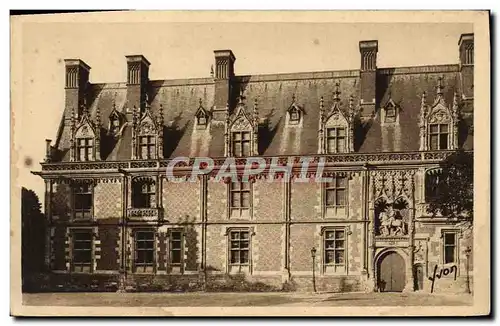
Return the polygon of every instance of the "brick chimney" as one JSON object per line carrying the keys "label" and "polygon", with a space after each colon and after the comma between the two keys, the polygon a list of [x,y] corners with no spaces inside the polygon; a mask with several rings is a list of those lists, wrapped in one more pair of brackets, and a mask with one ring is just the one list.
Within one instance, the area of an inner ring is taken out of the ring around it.
{"label": "brick chimney", "polygon": [[126,101],[127,115],[132,115],[132,109],[134,106],[139,109],[140,108],[142,113],[144,109],[144,102],[146,98],[147,87],[149,80],[149,70],[150,62],[142,55],[130,55],[126,56],[127,64],[127,92]]}
{"label": "brick chimney", "polygon": [[474,72],[474,34],[470,33],[471,34],[463,34],[461,35],[458,43],[459,47],[460,67],[461,86],[463,94],[466,98],[472,98],[474,94],[473,92]]}
{"label": "brick chimney", "polygon": [[370,118],[375,113],[376,107],[376,78],[377,64],[376,66],[378,47],[378,40],[370,40],[368,41],[359,41],[359,47],[361,56],[360,77],[360,104],[361,111],[360,113],[362,118]]}
{"label": "brick chimney", "polygon": [[73,110],[78,113],[79,117],[81,114],[81,107],[84,102],[84,98],[88,89],[90,67],[86,63],[79,59],[65,59],[65,112],[64,116],[66,120],[71,119],[71,115]]}
{"label": "brick chimney", "polygon": [[226,106],[230,101],[231,88],[234,75],[234,63],[236,59],[232,51],[230,50],[214,50],[215,58],[215,71],[214,76],[215,88],[213,118],[216,121],[224,121],[226,113]]}

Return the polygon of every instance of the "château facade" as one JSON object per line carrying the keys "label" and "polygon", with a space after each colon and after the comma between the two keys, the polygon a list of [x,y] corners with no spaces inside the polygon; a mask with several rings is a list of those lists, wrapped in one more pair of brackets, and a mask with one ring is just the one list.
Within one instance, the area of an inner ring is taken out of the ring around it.
{"label": "ch\u00e2teau facade", "polygon": [[[354,70],[243,76],[234,75],[235,57],[231,50],[214,50],[215,60],[210,77],[172,80],[149,80],[150,62],[142,55],[126,56],[127,82],[103,85],[89,82],[90,67],[80,59],[65,60],[65,107],[55,142],[46,140],[46,157],[39,172],[45,183],[45,213],[48,224],[45,263],[54,279],[103,279],[131,286],[147,281],[201,283],[220,280],[231,274],[244,274],[246,279],[279,287],[284,283],[293,284],[297,290],[311,290],[313,274],[317,291],[430,291],[434,269],[456,266],[456,279],[451,273],[434,282],[434,291],[462,291],[473,262],[469,254],[473,239],[465,234],[457,221],[443,216],[431,216],[426,210],[428,198],[435,193],[440,161],[458,149],[473,150],[473,114],[474,34],[462,34],[457,49],[458,61],[445,65],[387,68],[377,67],[378,40],[359,41],[360,67]],[[283,174],[258,174],[248,182],[215,178],[215,169],[220,169],[228,157],[234,158],[238,169],[244,166],[247,157],[260,157],[268,164],[293,162],[291,182],[285,182]],[[190,179],[196,158],[213,158],[214,171]],[[180,156],[189,160],[174,166],[174,174],[185,182],[173,182],[166,177],[167,167]],[[319,177],[330,178],[329,182],[314,182]],[[306,167],[301,157],[311,158]]]}

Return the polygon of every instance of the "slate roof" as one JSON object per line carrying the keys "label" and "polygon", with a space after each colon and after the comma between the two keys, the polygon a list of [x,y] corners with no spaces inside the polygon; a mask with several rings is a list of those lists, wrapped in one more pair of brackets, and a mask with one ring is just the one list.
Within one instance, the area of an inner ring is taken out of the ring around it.
{"label": "slate roof", "polygon": [[[299,155],[316,154],[320,98],[324,97],[324,106],[327,113],[333,103],[333,93],[337,80],[340,85],[340,96],[342,108],[346,108],[349,96],[353,95],[355,103],[359,102],[360,70],[318,72],[266,75],[236,76],[234,85],[238,94],[243,89],[247,108],[252,111],[254,100],[258,99],[258,110],[260,119],[259,136],[259,154],[264,155]],[[377,111],[371,123],[365,127],[365,135],[356,135],[358,144],[354,147],[357,152],[403,151],[417,151],[419,147],[419,130],[418,125],[422,92],[426,92],[428,105],[434,100],[439,76],[443,78],[444,96],[447,104],[451,106],[455,90],[461,96],[459,65],[438,65],[403,68],[383,68],[377,70]],[[209,130],[203,131],[193,128],[195,115],[200,103],[208,110],[214,105],[214,78],[196,78],[192,79],[150,81],[148,93],[154,115],[158,114],[159,106],[163,106],[165,127],[164,148],[164,158],[182,156],[224,156],[224,123],[212,124]],[[114,101],[117,110],[124,111],[127,88],[125,83],[109,84],[92,84],[89,96],[89,112],[94,120],[98,106],[101,114],[101,129],[107,131]],[[131,126],[126,126],[122,136],[116,143],[106,144],[106,138],[101,141],[110,149],[102,151],[104,161],[126,160],[131,158]],[[379,108],[386,105],[390,97],[400,108],[399,130],[389,126],[381,126]],[[285,123],[285,112],[290,107],[294,94],[297,103],[305,112],[302,128],[286,128]],[[69,127],[62,120],[55,147],[59,150],[61,161],[69,161]],[[466,123],[459,141],[467,150],[472,148],[472,135],[466,127],[472,125],[472,115],[465,115]]]}

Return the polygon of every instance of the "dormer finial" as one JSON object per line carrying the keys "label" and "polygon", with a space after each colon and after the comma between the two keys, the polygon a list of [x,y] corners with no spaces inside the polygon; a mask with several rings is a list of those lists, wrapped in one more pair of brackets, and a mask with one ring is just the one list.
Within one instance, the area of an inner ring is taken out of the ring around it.
{"label": "dormer finial", "polygon": [[436,90],[437,95],[443,95],[443,87],[442,82],[443,78],[441,75],[438,79],[438,84],[436,89],[437,91]]}
{"label": "dormer finial", "polygon": [[339,101],[340,99],[339,95],[340,95],[341,91],[340,93],[340,84],[338,80],[337,80],[335,84],[334,99],[334,101]]}

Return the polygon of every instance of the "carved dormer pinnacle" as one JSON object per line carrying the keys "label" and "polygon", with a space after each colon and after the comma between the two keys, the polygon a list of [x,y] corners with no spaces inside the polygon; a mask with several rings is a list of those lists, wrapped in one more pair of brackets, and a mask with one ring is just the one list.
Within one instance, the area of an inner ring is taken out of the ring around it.
{"label": "carved dormer pinnacle", "polygon": [[134,128],[134,130],[137,124],[137,109],[135,105],[134,105],[132,109],[132,123]]}
{"label": "carved dormer pinnacle", "polygon": [[71,117],[70,122],[71,134],[73,135],[75,131],[76,127],[76,113],[74,107],[73,107],[71,111]]}
{"label": "carved dormer pinnacle", "polygon": [[356,113],[356,111],[354,107],[354,97],[352,94],[349,96],[348,105],[348,114],[350,122],[352,123],[355,117]]}
{"label": "carved dormer pinnacle", "polygon": [[254,100],[254,124],[257,126],[259,122],[258,105],[258,100],[256,97]]}
{"label": "carved dormer pinnacle", "polygon": [[243,104],[244,102],[245,97],[244,95],[244,91],[242,88],[240,91],[240,95],[238,99],[238,104]]}
{"label": "carved dormer pinnacle", "polygon": [[438,84],[436,88],[436,93],[438,96],[442,96],[443,94],[443,87],[442,82],[443,78],[441,75],[438,79]]}
{"label": "carved dormer pinnacle", "polygon": [[340,89],[340,82],[338,81],[336,81],[334,93],[334,97],[333,98],[334,102],[340,102],[340,97],[339,95],[341,94]]}
{"label": "carved dormer pinnacle", "polygon": [[452,109],[452,113],[455,123],[457,123],[459,119],[459,96],[457,92],[454,92],[453,102]]}
{"label": "carved dormer pinnacle", "polygon": [[321,95],[320,102],[320,120],[323,121],[325,117],[324,110],[324,100],[322,96]]}
{"label": "carved dormer pinnacle", "polygon": [[100,107],[98,106],[96,110],[96,119],[95,117],[96,126],[97,130],[99,130],[101,126],[101,120]]}
{"label": "carved dormer pinnacle", "polygon": [[159,126],[161,129],[164,124],[164,117],[163,106],[164,105],[160,104],[159,111],[159,118],[158,120],[159,122]]}

